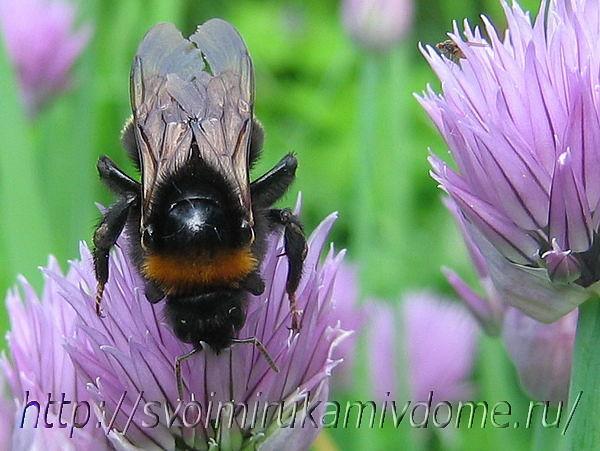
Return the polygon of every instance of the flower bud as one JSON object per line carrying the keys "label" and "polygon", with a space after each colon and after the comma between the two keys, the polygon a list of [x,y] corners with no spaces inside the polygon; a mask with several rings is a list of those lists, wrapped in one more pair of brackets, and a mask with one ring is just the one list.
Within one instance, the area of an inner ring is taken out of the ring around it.
{"label": "flower bud", "polygon": [[49,99],[65,89],[69,83],[69,77],[72,66],[85,47],[90,37],[91,31],[90,27],[84,27],[76,31],[73,29],[76,10],[72,3],[61,1],[39,0],[0,0],[0,28],[6,49],[18,79],[25,109],[30,116],[34,116]]}
{"label": "flower bud", "polygon": [[398,42],[407,34],[412,23],[413,13],[413,5],[411,0],[344,0],[342,6],[343,23],[348,33],[360,46],[373,51],[386,51]]}

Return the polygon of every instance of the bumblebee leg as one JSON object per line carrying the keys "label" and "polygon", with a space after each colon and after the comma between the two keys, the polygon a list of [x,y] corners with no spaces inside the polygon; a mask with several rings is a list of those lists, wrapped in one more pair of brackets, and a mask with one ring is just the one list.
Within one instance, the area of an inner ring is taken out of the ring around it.
{"label": "bumblebee leg", "polygon": [[179,400],[183,400],[183,382],[181,376],[181,364],[185,361],[193,356],[202,350],[202,345],[197,345],[199,346],[195,347],[189,352],[179,356],[175,360],[175,372],[177,387],[179,398]]}
{"label": "bumblebee leg", "polygon": [[103,156],[98,159],[97,167],[101,180],[107,185],[110,190],[120,195],[138,195],[141,189],[140,184],[134,180],[117,167],[115,163],[108,156]]}
{"label": "bumblebee leg", "polygon": [[254,337],[242,339],[232,339],[232,343],[249,344],[253,344],[257,349],[263,356],[269,365],[275,372],[279,372],[278,368],[269,354],[266,348],[263,344],[258,338]]}
{"label": "bumblebee leg", "polygon": [[157,303],[162,300],[165,296],[165,294],[159,286],[150,281],[146,281],[144,289],[146,298],[149,302],[153,304]]}
{"label": "bumblebee leg", "polygon": [[130,196],[121,199],[106,210],[101,221],[96,230],[93,237],[94,248],[93,255],[94,266],[97,283],[96,302],[96,311],[99,316],[102,316],[101,307],[101,302],[105,285],[108,280],[109,272],[109,252],[124,228],[130,207],[136,202],[137,197]]}
{"label": "bumblebee leg", "polygon": [[252,125],[252,132],[250,140],[249,163],[250,167],[254,167],[253,166],[259,158],[262,151],[264,140],[264,131],[262,126],[260,122],[254,117]]}
{"label": "bumblebee leg", "polygon": [[295,178],[295,174],[297,166],[297,158],[292,154],[287,154],[268,172],[250,184],[252,203],[258,208],[267,208],[271,206],[284,195]]}
{"label": "bumblebee leg", "polygon": [[264,282],[259,272],[255,271],[247,276],[241,283],[241,288],[256,296],[260,295],[264,292],[265,288]]}
{"label": "bumblebee leg", "polygon": [[292,321],[292,330],[297,332],[301,329],[300,312],[297,308],[296,301],[296,290],[299,284],[302,274],[303,264],[307,251],[307,247],[302,225],[298,217],[294,215],[290,209],[273,209],[269,211],[269,217],[273,223],[284,225],[284,242],[285,254],[288,260],[288,272],[286,284],[286,290],[289,298]]}

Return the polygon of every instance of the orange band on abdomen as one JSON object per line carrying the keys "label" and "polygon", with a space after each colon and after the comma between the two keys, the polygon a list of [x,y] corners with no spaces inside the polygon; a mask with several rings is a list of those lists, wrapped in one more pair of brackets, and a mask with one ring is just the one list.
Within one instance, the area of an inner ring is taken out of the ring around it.
{"label": "orange band on abdomen", "polygon": [[161,286],[168,294],[188,289],[195,286],[218,285],[229,284],[241,280],[256,268],[258,262],[247,247],[230,251],[223,251],[209,257],[181,257],[152,254],[145,258],[142,268],[144,276]]}

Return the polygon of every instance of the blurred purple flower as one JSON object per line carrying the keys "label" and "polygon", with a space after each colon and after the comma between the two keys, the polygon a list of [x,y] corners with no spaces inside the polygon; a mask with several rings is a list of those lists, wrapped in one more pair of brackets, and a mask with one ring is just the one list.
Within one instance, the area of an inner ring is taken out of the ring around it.
{"label": "blurred purple flower", "polygon": [[459,400],[468,398],[472,392],[472,386],[467,380],[471,372],[476,351],[478,330],[476,324],[460,304],[429,294],[423,293],[407,296],[402,305],[402,309],[407,343],[406,347],[410,373],[409,381],[413,400],[425,400],[432,389],[436,398],[446,400]]}
{"label": "blurred purple flower", "polygon": [[364,315],[364,308],[358,304],[359,298],[358,277],[356,268],[348,264],[342,264],[339,269],[336,278],[332,298],[334,302],[335,310],[335,316],[339,319],[341,327],[345,330],[354,332],[335,348],[334,358],[343,360],[337,368],[333,378],[335,388],[347,389],[353,385],[353,373],[356,354],[357,341],[359,334],[363,327],[365,322]]}
{"label": "blurred purple flower", "polygon": [[473,388],[468,379],[472,370],[477,343],[478,329],[474,320],[460,304],[428,293],[417,293],[406,296],[399,308],[395,309],[382,302],[371,302],[372,317],[368,327],[371,382],[377,399],[386,399],[387,392],[391,393],[389,400],[398,395],[399,369],[407,367],[411,399],[415,401],[426,401],[432,390],[434,399],[450,401],[468,399],[472,394]]}
{"label": "blurred purple flower", "polygon": [[405,36],[408,32],[412,23],[413,5],[412,0],[344,0],[342,4],[342,17],[344,26],[351,37],[361,46],[374,51],[384,51],[388,50]]}
{"label": "blurred purple flower", "polygon": [[395,316],[395,311],[388,303],[381,301],[370,301],[368,304],[369,320],[367,331],[368,366],[371,385],[375,399],[379,400],[394,399],[398,396],[398,369],[404,366],[396,364],[399,354],[397,349],[398,345],[396,338],[396,333],[398,326]]}
{"label": "blurred purple flower", "polygon": [[543,3],[534,24],[515,2],[511,7],[503,3],[509,27],[505,37],[500,38],[487,18],[483,18],[489,42],[485,41],[477,27],[473,30],[465,20],[463,41],[455,24],[451,38],[466,56],[457,64],[440,56],[431,46],[422,51],[442,82],[443,94],[437,95],[430,86],[419,100],[446,140],[457,166],[455,171],[433,154],[430,158],[433,176],[454,201],[465,219],[467,233],[477,245],[488,267],[489,276],[502,300],[540,321],[551,322],[567,314],[596,292],[600,278],[598,227],[600,223],[600,142],[600,53],[598,49],[600,2],[586,0],[558,0]]}
{"label": "blurred purple flower", "polygon": [[7,382],[4,374],[0,371],[0,418],[4,421],[4,425],[0,429],[0,450],[10,450],[15,448],[12,445],[12,437],[14,429],[13,425],[14,421],[13,421],[15,414],[15,404],[7,397],[8,389]]}
{"label": "blurred purple flower", "polygon": [[446,199],[446,204],[458,223],[484,291],[483,295],[478,294],[455,273],[448,269],[444,269],[447,279],[486,332],[491,335],[501,334],[507,351],[516,367],[523,387],[529,395],[539,400],[550,401],[566,401],[568,397],[571,364],[577,321],[577,309],[564,316],[552,324],[544,324],[525,315],[520,311],[505,304],[491,282],[486,261],[466,230],[467,222],[452,200]]}
{"label": "blurred purple flower", "polygon": [[85,26],[74,32],[75,7],[71,3],[59,0],[0,0],[0,27],[8,54],[16,72],[26,110],[31,116],[35,115],[50,98],[68,87],[71,67],[88,42],[92,28]]}
{"label": "blurred purple flower", "polygon": [[[179,408],[173,365],[175,358],[189,347],[177,340],[162,319],[162,305],[152,306],[144,297],[143,284],[129,259],[120,249],[128,245],[123,239],[111,257],[110,278],[105,294],[107,318],[98,318],[93,307],[95,282],[89,249],[81,246],[81,260],[73,262],[67,276],[62,275],[53,261],[45,271],[47,282],[41,303],[24,281],[24,301],[13,291],[8,299],[12,325],[9,341],[12,357],[4,363],[14,398],[22,400],[24,390],[33,390],[29,397],[44,400],[48,393],[66,393],[68,399],[89,400],[96,415],[88,426],[76,431],[72,444],[81,450],[85,444],[97,450],[107,446],[105,431],[114,413],[119,412],[108,436],[110,446],[119,449],[171,449],[192,446],[196,449],[214,449],[216,445],[230,450],[252,445],[261,450],[305,450],[320,431],[309,419],[303,422],[305,410],[328,398],[330,371],[340,362],[332,357],[334,349],[349,333],[340,328],[332,300],[335,278],[343,256],[330,251],[322,264],[318,260],[335,217],[331,215],[311,235],[304,275],[297,293],[299,305],[303,310],[303,328],[298,336],[289,332],[289,309],[285,286],[287,266],[280,232],[272,236],[262,269],[266,285],[265,295],[249,298],[247,320],[239,337],[258,337],[268,349],[281,372],[275,373],[252,345],[238,344],[218,356],[207,350],[186,361],[182,367],[185,400],[177,414],[175,423],[169,427],[166,416]],[[24,437],[26,433],[52,434],[51,445],[65,450],[64,429],[34,429],[27,427],[15,430],[14,438]],[[150,409],[157,414],[156,420],[143,409],[144,402],[157,402]],[[125,433],[129,413],[135,408],[138,397],[140,403]],[[202,408],[183,409],[193,398]],[[292,420],[296,408],[295,427],[286,427]],[[320,407],[312,415],[319,419]],[[268,406],[271,401],[284,407]],[[246,411],[237,403],[246,403]]]}
{"label": "blurred purple flower", "polygon": [[[65,399],[80,402],[93,400],[82,383],[78,380],[74,366],[64,349],[64,339],[75,334],[76,314],[60,294],[60,285],[51,277],[46,277],[46,283],[40,299],[25,279],[20,277],[22,295],[16,288],[10,291],[6,300],[11,329],[7,336],[7,343],[11,356],[2,358],[3,377],[7,380],[13,404],[10,409],[1,409],[2,419],[12,439],[8,449],[16,450],[45,449],[52,451],[82,449],[109,449],[107,440],[102,430],[91,427],[76,432],[74,441],[69,438],[69,428],[58,428],[59,415],[63,423],[72,418],[73,404],[65,405],[61,410],[57,403],[50,405],[48,420],[56,427],[48,428],[43,426],[44,409],[50,394],[53,401],[61,401],[61,392],[66,394]],[[52,257],[43,272],[65,279],[68,283],[77,284],[79,276],[74,270],[67,276],[62,276],[56,260]],[[37,419],[35,407],[30,407],[23,418],[24,400],[39,402],[42,406],[38,427],[34,428]],[[19,427],[24,418],[24,428]],[[77,419],[81,421],[83,411]]]}
{"label": "blurred purple flower", "polygon": [[552,324],[544,324],[524,315],[516,309],[509,307],[505,316],[502,334],[506,348],[517,369],[520,378],[521,384],[529,395],[539,400],[556,402],[561,401],[566,402],[568,398],[571,366],[578,314],[577,309]]}

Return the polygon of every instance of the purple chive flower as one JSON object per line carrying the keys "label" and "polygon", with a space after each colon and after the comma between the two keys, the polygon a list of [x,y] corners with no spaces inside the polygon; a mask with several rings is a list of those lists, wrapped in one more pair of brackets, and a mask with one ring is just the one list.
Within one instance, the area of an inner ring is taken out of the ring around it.
{"label": "purple chive flower", "polygon": [[361,46],[374,51],[384,51],[388,50],[408,33],[412,22],[413,10],[413,4],[411,0],[344,0],[342,4],[342,17],[344,26],[351,37]]}
{"label": "purple chive flower", "polygon": [[[2,398],[1,417],[10,438],[10,447],[0,449],[24,450],[29,449],[68,450],[77,448],[108,449],[108,442],[102,430],[91,427],[76,432],[75,440],[69,439],[69,428],[58,428],[58,422],[66,423],[73,418],[73,404],[63,405],[62,412],[57,402],[61,401],[61,394],[65,393],[65,400],[83,403],[92,401],[92,397],[87,392],[84,384],[78,380],[74,366],[64,349],[64,339],[76,333],[76,314],[60,294],[60,284],[54,279],[63,278],[67,283],[77,284],[80,276],[73,270],[66,276],[62,276],[56,260],[51,258],[44,272],[57,277],[47,277],[42,296],[38,297],[34,290],[24,278],[20,278],[21,293],[16,288],[10,291],[6,301],[11,328],[7,336],[7,344],[10,351],[10,359],[3,355],[2,362],[3,375],[8,385],[11,400]],[[39,417],[35,407],[29,407],[23,417],[24,402],[37,401],[41,406]],[[48,423],[54,424],[51,428],[44,427],[44,408],[49,405]],[[82,421],[85,411],[83,406],[75,420]],[[54,404],[47,404],[49,394]],[[11,404],[10,409],[4,408],[7,402]],[[39,424],[35,429],[36,418]]]}
{"label": "purple chive flower", "polygon": [[[189,346],[178,341],[163,320],[162,305],[153,306],[144,297],[143,284],[123,250],[128,245],[123,238],[111,256],[110,278],[105,293],[107,318],[99,318],[94,311],[95,282],[90,252],[85,245],[81,245],[81,260],[73,262],[68,275],[64,276],[53,261],[45,271],[47,281],[43,298],[38,302],[32,289],[24,283],[24,303],[14,291],[8,299],[13,331],[9,334],[10,360],[5,360],[5,371],[10,382],[12,395],[21,403],[26,389],[32,390],[30,397],[43,401],[49,392],[58,397],[62,392],[71,400],[88,401],[92,407],[92,421],[76,432],[72,444],[94,447],[170,449],[192,446],[196,449],[240,449],[245,446],[266,450],[286,449],[302,450],[307,448],[319,431],[322,402],[328,398],[330,373],[339,361],[333,357],[335,347],[350,333],[341,329],[332,299],[336,274],[344,256],[330,251],[322,264],[319,257],[336,216],[332,215],[323,222],[311,236],[302,281],[297,292],[297,300],[303,311],[303,325],[299,336],[290,331],[289,303],[285,290],[287,267],[281,233],[273,234],[262,268],[266,286],[264,295],[249,298],[247,322],[238,336],[260,338],[280,370],[275,373],[253,345],[238,344],[218,355],[206,350],[183,363],[184,400],[179,404],[173,365],[176,357],[189,350]],[[15,429],[14,438],[25,432],[50,433],[60,450],[64,443],[65,429],[32,429],[26,424],[25,429]],[[168,417],[175,412],[175,422],[168,427]],[[114,415],[112,430],[107,428]],[[306,416],[313,406],[312,416]]]}
{"label": "purple chive flower", "polygon": [[570,373],[577,320],[577,309],[564,316],[552,324],[545,324],[527,316],[517,309],[511,307],[504,302],[490,281],[488,265],[482,254],[467,232],[467,222],[452,200],[446,199],[446,204],[458,223],[484,292],[483,296],[477,293],[455,273],[448,269],[444,269],[447,279],[486,332],[491,335],[501,334],[507,351],[516,367],[523,387],[532,398],[547,401],[566,401],[568,396]]}
{"label": "purple chive flower", "polygon": [[335,314],[344,330],[353,331],[353,333],[341,343],[337,346],[334,356],[343,360],[336,370],[334,377],[334,382],[335,388],[339,388],[346,389],[351,387],[353,383],[353,373],[356,354],[356,349],[358,336],[364,325],[364,308],[358,305],[359,298],[358,277],[356,268],[348,264],[342,264],[339,269],[336,278],[332,297],[335,307]]}
{"label": "purple chive flower", "polygon": [[488,40],[484,39],[479,29],[473,29],[465,22],[463,40],[456,25],[450,37],[466,56],[457,64],[439,55],[430,46],[422,51],[442,82],[443,94],[438,95],[430,87],[419,100],[444,137],[456,163],[454,170],[433,154],[430,158],[434,177],[455,202],[466,223],[467,233],[476,244],[488,266],[489,276],[502,300],[540,321],[551,323],[574,309],[594,292],[600,273],[597,232],[600,221],[600,135],[599,97],[600,53],[598,49],[600,4],[596,1],[557,0],[543,3],[534,23],[516,2],[510,7],[503,3],[509,27],[505,36],[499,37],[489,20],[483,17]]}
{"label": "purple chive flower", "polygon": [[388,391],[391,399],[398,395],[399,371],[406,365],[411,398],[415,401],[426,401],[432,391],[434,399],[449,401],[467,399],[473,394],[473,387],[469,380],[476,351],[478,329],[476,323],[464,308],[459,304],[429,293],[416,293],[406,297],[399,308],[394,308],[383,303],[373,303],[371,310],[373,314],[369,327],[369,348],[371,380],[377,399],[385,399]]}
{"label": "purple chive flower", "polygon": [[23,102],[27,112],[33,117],[50,98],[65,89],[69,83],[69,73],[75,61],[88,42],[91,32],[90,27],[82,27],[77,31],[73,31],[76,12],[75,7],[70,3],[59,0],[0,0],[0,27],[8,54],[15,69],[20,86]]}
{"label": "purple chive flower", "polygon": [[451,199],[445,198],[444,202],[456,221],[479,279],[484,294],[480,294],[474,290],[452,270],[444,267],[443,271],[448,281],[458,295],[486,333],[493,336],[500,334],[506,306],[499,296],[491,279],[487,262],[467,230],[468,225],[462,213]]}

